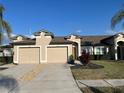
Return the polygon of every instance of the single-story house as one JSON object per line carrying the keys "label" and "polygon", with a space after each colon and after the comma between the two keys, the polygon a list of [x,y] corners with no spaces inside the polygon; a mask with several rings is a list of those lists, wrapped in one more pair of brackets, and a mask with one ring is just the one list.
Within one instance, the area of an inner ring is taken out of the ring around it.
{"label": "single-story house", "polygon": [[114,35],[93,36],[81,36],[77,35],[61,36],[54,36],[54,34],[45,30],[41,30],[39,31],[34,33],[35,38],[32,39],[22,35],[19,35],[12,38],[13,42],[10,44],[13,46],[14,56],[13,54],[13,59],[14,63],[20,64],[25,63],[57,63],[62,62],[66,63],[69,58],[70,55],[73,55],[76,60],[81,54],[82,50],[84,50],[84,49],[88,52],[89,52],[92,57],[92,59],[95,59],[97,55],[98,56],[105,58],[103,57],[108,57],[109,59],[118,60],[123,60],[124,58],[124,42],[124,35],[123,33],[119,33]]}

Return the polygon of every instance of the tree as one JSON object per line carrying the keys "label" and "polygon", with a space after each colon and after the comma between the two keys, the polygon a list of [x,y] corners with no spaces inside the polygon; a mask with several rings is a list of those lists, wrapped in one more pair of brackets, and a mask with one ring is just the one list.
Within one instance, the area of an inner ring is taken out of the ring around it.
{"label": "tree", "polygon": [[11,33],[12,31],[10,26],[3,18],[3,13],[5,10],[5,9],[1,4],[0,7],[0,44],[2,44],[3,39],[7,37],[4,37],[4,33],[6,32],[9,38],[11,37]]}
{"label": "tree", "polygon": [[[124,7],[112,17],[111,22],[111,28],[114,29],[116,25],[124,19]],[[122,27],[124,28],[124,21]]]}

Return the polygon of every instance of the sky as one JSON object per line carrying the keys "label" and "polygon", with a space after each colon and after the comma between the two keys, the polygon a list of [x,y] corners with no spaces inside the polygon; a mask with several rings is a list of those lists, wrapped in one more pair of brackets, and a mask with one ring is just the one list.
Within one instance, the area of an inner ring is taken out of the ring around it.
{"label": "sky", "polygon": [[[65,36],[72,33],[74,34],[85,35],[100,35],[111,34],[113,33],[110,28],[111,20],[112,16],[122,8],[122,4],[124,3],[124,0],[0,0],[0,3],[4,5],[5,9],[6,9],[4,13],[4,18],[10,25],[13,31],[13,34],[17,35],[18,34],[30,36],[33,33],[42,29],[46,29],[49,31],[54,33],[54,35],[59,36]],[[116,29],[117,33],[119,30]]]}

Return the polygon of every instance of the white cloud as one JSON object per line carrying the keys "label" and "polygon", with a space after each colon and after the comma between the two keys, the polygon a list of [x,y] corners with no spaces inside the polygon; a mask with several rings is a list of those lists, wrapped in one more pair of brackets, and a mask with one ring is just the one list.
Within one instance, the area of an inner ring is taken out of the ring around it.
{"label": "white cloud", "polygon": [[110,29],[111,30],[106,30],[106,33],[109,34],[116,34],[120,32],[124,32],[124,30],[115,31]]}
{"label": "white cloud", "polygon": [[81,33],[83,31],[80,29],[75,31],[77,32],[75,33]]}
{"label": "white cloud", "polygon": [[[7,33],[4,32],[3,35],[4,37],[8,37]],[[12,33],[11,35],[12,37],[17,35]]]}
{"label": "white cloud", "polygon": [[16,36],[16,34],[12,33],[11,35],[12,37]]}
{"label": "white cloud", "polygon": [[34,35],[30,35],[30,38],[35,38],[35,36]]}
{"label": "white cloud", "polygon": [[116,34],[117,32],[113,30],[109,29],[111,30],[106,30],[106,33],[109,34]]}
{"label": "white cloud", "polygon": [[24,35],[30,38],[35,38],[35,36],[33,35]]}

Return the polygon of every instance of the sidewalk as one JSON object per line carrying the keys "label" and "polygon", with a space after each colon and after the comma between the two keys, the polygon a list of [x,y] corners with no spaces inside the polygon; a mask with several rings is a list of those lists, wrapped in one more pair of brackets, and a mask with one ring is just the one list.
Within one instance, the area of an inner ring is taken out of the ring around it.
{"label": "sidewalk", "polygon": [[111,87],[124,86],[124,79],[103,79],[99,80],[76,80],[79,87]]}

